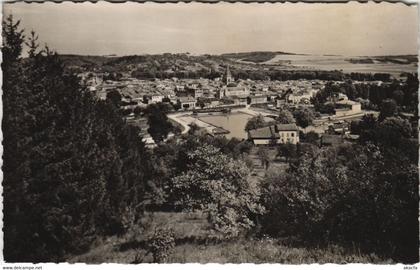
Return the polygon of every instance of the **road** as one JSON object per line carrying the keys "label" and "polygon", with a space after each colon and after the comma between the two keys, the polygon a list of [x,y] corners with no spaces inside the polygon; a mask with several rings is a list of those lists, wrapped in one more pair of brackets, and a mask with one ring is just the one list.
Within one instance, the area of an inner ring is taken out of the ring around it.
{"label": "road", "polygon": [[192,112],[183,112],[181,113],[170,114],[166,115],[172,120],[175,121],[184,127],[183,128],[182,134],[186,134],[190,129],[190,124],[196,124],[198,127],[206,129],[209,133],[213,133],[213,129],[217,127],[202,121],[197,118],[192,116]]}
{"label": "road", "polygon": [[187,133],[190,129],[190,128],[189,124],[191,123],[189,118],[193,118],[188,115],[192,114],[187,112],[183,112],[181,113],[168,114],[167,117],[172,120],[178,123],[183,126],[183,129],[182,134],[183,134]]}

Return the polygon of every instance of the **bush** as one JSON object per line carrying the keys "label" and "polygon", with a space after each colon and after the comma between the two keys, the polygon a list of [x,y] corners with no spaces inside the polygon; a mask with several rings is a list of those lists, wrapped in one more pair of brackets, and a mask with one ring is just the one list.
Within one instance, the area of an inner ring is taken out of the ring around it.
{"label": "bush", "polygon": [[[9,262],[29,262],[60,261],[70,254],[87,249],[94,239],[104,235],[121,233],[141,215],[140,205],[146,192],[145,176],[148,171],[148,157],[137,128],[126,125],[118,112],[118,108],[110,102],[99,101],[81,86],[77,77],[66,73],[58,56],[46,48],[44,53],[36,53],[36,45],[31,48],[30,57],[21,62],[18,54],[11,55],[9,50],[16,51],[23,43],[23,38],[16,37],[18,25],[9,16],[4,43],[3,52],[7,61],[2,64],[4,75],[3,95],[4,109],[3,127],[4,141],[4,182],[4,257]],[[114,101],[118,103],[118,96]]]}
{"label": "bush", "polygon": [[176,198],[177,205],[185,210],[201,210],[208,214],[208,217],[213,229],[215,237],[232,238],[239,236],[241,233],[251,228],[255,225],[253,217],[263,212],[263,209],[258,202],[260,193],[259,188],[248,179],[249,170],[243,161],[236,160],[224,154],[217,148],[211,145],[205,144],[191,149],[187,151],[186,162],[187,170],[172,179],[172,184],[173,188],[172,193]]}
{"label": "bush", "polygon": [[342,149],[321,149],[312,154],[307,152],[301,156],[286,174],[271,174],[271,178],[267,180],[262,198],[267,212],[263,217],[263,228],[265,232],[275,236],[294,236],[308,244],[327,244],[333,242],[351,246],[352,242],[360,244],[364,250],[371,250],[407,262],[416,262],[418,258],[417,236],[418,232],[418,189],[417,185],[418,177],[416,164],[409,161],[404,153],[393,151],[389,153],[374,145],[368,144],[367,146]]}
{"label": "bush", "polygon": [[175,236],[173,230],[169,229],[157,229],[153,235],[147,241],[147,248],[146,246],[147,251],[151,253],[153,258],[153,263],[165,263],[168,257],[175,246]]}

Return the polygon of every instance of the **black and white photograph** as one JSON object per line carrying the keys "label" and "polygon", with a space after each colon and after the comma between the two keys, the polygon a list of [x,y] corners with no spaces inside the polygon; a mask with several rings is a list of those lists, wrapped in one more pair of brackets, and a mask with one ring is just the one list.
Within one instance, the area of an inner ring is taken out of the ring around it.
{"label": "black and white photograph", "polygon": [[305,3],[180,2],[176,3],[136,2],[18,2],[2,2],[2,139],[3,257],[5,263],[32,263],[141,264],[208,263],[305,265],[310,264],[336,264],[413,265],[419,262],[419,217],[418,72],[419,8],[416,3],[365,2]]}

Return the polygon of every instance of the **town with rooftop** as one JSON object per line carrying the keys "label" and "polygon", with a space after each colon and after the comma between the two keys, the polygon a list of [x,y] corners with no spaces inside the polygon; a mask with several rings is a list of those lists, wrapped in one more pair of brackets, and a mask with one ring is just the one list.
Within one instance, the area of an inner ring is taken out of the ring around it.
{"label": "town with rooftop", "polygon": [[174,3],[103,1],[76,3],[31,3],[27,0],[3,3],[2,44],[2,115],[3,255],[6,269],[40,269],[47,263],[67,262],[67,268],[109,263],[141,268],[145,265],[195,263],[193,267],[243,268],[233,264],[249,267],[279,267],[273,264],[338,267],[329,264],[381,264],[393,269],[415,270],[419,260],[419,148],[418,6],[407,3],[304,3],[180,2]]}
{"label": "town with rooftop", "polygon": [[[392,57],[386,60],[367,61],[373,65],[382,63],[404,67],[399,74],[394,71],[393,75],[381,72],[373,75],[353,72],[347,76],[339,73],[343,71],[323,71],[327,74],[314,79],[305,79],[306,73],[299,79],[299,71],[293,79],[271,79],[269,75],[245,76],[241,72],[240,68],[259,70],[273,69],[273,65],[261,63],[259,57],[271,57],[268,52],[252,52],[247,54],[231,54],[223,55],[226,59],[218,68],[218,72],[204,68],[204,76],[197,78],[195,73],[190,79],[184,72],[179,79],[170,67],[164,71],[164,79],[152,77],[148,74],[132,77],[139,74],[138,69],[134,72],[96,72],[92,70],[85,70],[78,74],[88,89],[100,99],[105,100],[114,94],[119,96],[121,109],[127,122],[141,127],[143,140],[148,147],[156,147],[156,142],[147,131],[149,128],[147,116],[143,113],[150,104],[165,104],[167,108],[167,116],[176,128],[168,133],[165,140],[174,136],[178,133],[187,133],[192,125],[201,129],[209,136],[222,136],[250,141],[255,145],[265,145],[290,143],[297,144],[300,137],[308,133],[317,137],[320,146],[356,141],[359,134],[352,133],[350,128],[351,122],[356,122],[366,115],[379,116],[379,107],[371,103],[366,91],[372,87],[378,89],[391,87],[396,84],[403,87],[407,78],[404,69],[413,70],[416,65],[410,56]],[[252,129],[245,129],[247,120],[262,116],[266,122],[260,127]],[[281,111],[286,111],[293,116],[288,123],[275,123]],[[187,58],[190,62],[199,57],[191,56],[187,53],[178,55],[164,54],[163,58]],[[315,107],[316,95],[320,92],[330,91],[330,95]],[[365,94],[348,96],[345,92],[350,88],[365,89]],[[274,68],[299,69],[291,65],[274,65]],[[353,59],[342,59],[350,65],[361,65]],[[407,111],[402,114],[409,119],[413,118],[413,112]],[[229,70],[232,62],[240,79]],[[246,56],[252,59],[247,61],[240,58]],[[332,78],[323,79],[330,73]]]}

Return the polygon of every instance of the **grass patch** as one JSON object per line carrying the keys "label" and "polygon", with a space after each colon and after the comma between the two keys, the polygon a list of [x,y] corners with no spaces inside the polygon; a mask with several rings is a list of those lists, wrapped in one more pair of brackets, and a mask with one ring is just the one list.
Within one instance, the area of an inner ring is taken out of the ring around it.
{"label": "grass patch", "polygon": [[257,239],[243,239],[227,242],[208,242],[209,224],[202,213],[179,213],[157,212],[149,213],[142,219],[142,224],[137,226],[122,236],[113,236],[97,241],[87,253],[71,257],[66,260],[71,263],[79,262],[90,263],[117,263],[126,264],[131,263],[137,258],[141,257],[143,263],[152,263],[152,255],[146,254],[145,245],[146,241],[156,228],[169,228],[175,231],[176,245],[169,256],[166,263],[270,263],[293,264],[328,263],[392,263],[392,260],[382,258],[374,254],[363,254],[356,248],[347,249],[339,246],[331,245],[325,248],[309,247],[295,247],[271,238]]}
{"label": "grass patch", "polygon": [[188,244],[176,247],[174,252],[169,258],[169,263],[277,263],[286,264],[337,263],[392,263],[392,260],[386,260],[380,258],[374,254],[361,254],[356,250],[346,250],[337,246],[331,246],[325,249],[317,248],[296,248],[282,245],[271,239],[266,239],[262,240],[252,240],[248,241],[244,240],[230,243],[223,243],[205,246],[199,246],[192,244]]}
{"label": "grass patch", "polygon": [[168,118],[168,121],[175,127],[180,131],[180,133],[184,132],[185,129],[183,125],[182,125],[170,118]]}

